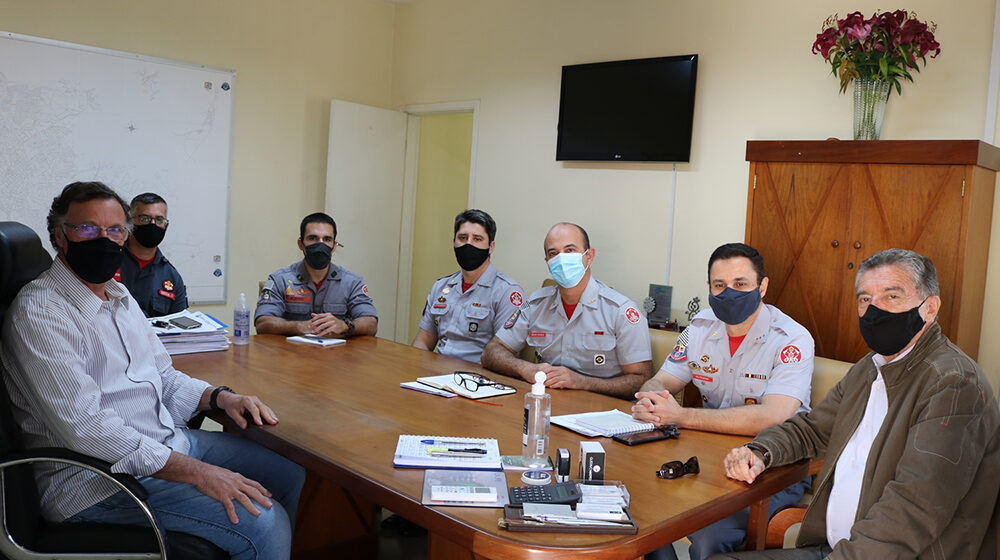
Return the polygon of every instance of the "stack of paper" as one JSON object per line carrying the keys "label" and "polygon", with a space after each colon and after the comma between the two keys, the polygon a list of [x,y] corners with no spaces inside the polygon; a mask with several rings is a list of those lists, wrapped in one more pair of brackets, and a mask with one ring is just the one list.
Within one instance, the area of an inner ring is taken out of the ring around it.
{"label": "stack of paper", "polygon": [[[216,319],[204,313],[185,310],[180,312],[166,316],[149,318],[150,324],[169,354],[174,355],[212,351],[227,350],[230,343],[226,335],[227,326]],[[171,319],[185,318],[199,323],[197,327],[185,329],[173,324]]]}

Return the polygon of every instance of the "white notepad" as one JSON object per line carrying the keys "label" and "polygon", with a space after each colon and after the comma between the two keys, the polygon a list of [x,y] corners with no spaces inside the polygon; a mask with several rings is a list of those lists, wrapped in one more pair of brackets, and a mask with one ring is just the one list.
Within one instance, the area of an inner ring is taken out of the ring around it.
{"label": "white notepad", "polygon": [[598,436],[610,437],[616,435],[654,430],[655,424],[637,421],[631,415],[616,409],[607,411],[554,416],[550,419],[552,423],[591,437]]}
{"label": "white notepad", "polygon": [[303,336],[292,336],[285,338],[288,342],[309,344],[326,347],[338,345],[346,343],[346,339],[316,337],[315,335],[305,335]]}

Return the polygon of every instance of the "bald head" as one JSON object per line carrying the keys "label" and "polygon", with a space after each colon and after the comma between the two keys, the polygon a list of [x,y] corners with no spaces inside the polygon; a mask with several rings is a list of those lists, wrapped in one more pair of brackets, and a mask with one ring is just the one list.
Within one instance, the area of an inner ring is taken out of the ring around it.
{"label": "bald head", "polygon": [[545,238],[543,247],[547,258],[564,251],[567,247],[571,247],[580,253],[590,249],[589,237],[585,230],[580,226],[576,224],[567,222],[560,222],[551,227]]}

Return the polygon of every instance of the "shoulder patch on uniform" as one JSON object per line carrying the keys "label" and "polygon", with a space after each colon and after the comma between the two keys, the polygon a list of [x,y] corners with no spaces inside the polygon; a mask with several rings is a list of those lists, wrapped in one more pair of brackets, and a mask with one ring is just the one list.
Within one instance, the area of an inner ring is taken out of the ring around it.
{"label": "shoulder patch on uniform", "polygon": [[794,345],[787,345],[781,350],[779,355],[782,363],[797,363],[802,359],[802,354],[798,347]]}
{"label": "shoulder patch on uniform", "polygon": [[521,308],[515,310],[504,324],[504,329],[511,329],[515,324],[521,313]]}
{"label": "shoulder patch on uniform", "polygon": [[672,351],[668,357],[668,360],[675,362],[683,362],[687,360],[686,346],[682,344],[678,343],[674,347]]}
{"label": "shoulder patch on uniform", "polygon": [[690,331],[686,329],[682,332],[681,332],[677,340],[677,344],[687,346],[690,336],[689,337]]}
{"label": "shoulder patch on uniform", "polygon": [[630,306],[626,309],[624,313],[626,318],[630,323],[635,324],[639,322],[641,318],[640,314],[635,307]]}
{"label": "shoulder patch on uniform", "polygon": [[265,288],[260,292],[257,304],[259,305],[262,304],[270,303],[271,297],[270,291]]}
{"label": "shoulder patch on uniform", "polygon": [[366,284],[362,286],[362,291],[367,297],[369,294],[369,292],[367,284]]}
{"label": "shoulder patch on uniform", "polygon": [[514,306],[519,307],[522,305],[523,301],[522,294],[518,291],[513,291],[510,295],[510,301]]}

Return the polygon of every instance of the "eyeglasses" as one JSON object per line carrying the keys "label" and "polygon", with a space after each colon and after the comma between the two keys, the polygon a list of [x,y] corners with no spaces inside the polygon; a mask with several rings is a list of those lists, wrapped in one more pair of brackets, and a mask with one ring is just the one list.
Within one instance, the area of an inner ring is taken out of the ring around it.
{"label": "eyeglasses", "polygon": [[134,221],[137,225],[147,225],[151,223],[155,223],[158,227],[165,228],[169,224],[169,220],[165,217],[159,216],[155,217],[143,214],[135,216]]}
{"label": "eyeglasses", "polygon": [[90,224],[72,225],[74,224],[64,223],[63,226],[73,229],[79,237],[85,240],[91,240],[97,238],[103,230],[109,239],[117,243],[123,242],[127,237],[129,233],[128,228],[120,226],[114,226],[106,228]]}
{"label": "eyeglasses", "polygon": [[470,372],[456,371],[453,375],[454,382],[469,391],[475,392],[481,387],[488,387],[503,390],[510,389],[509,386],[499,383],[481,375]]}
{"label": "eyeglasses", "polygon": [[666,479],[676,479],[688,474],[698,474],[700,469],[697,457],[693,456],[685,462],[677,461],[671,461],[664,463],[656,473],[658,477]]}

